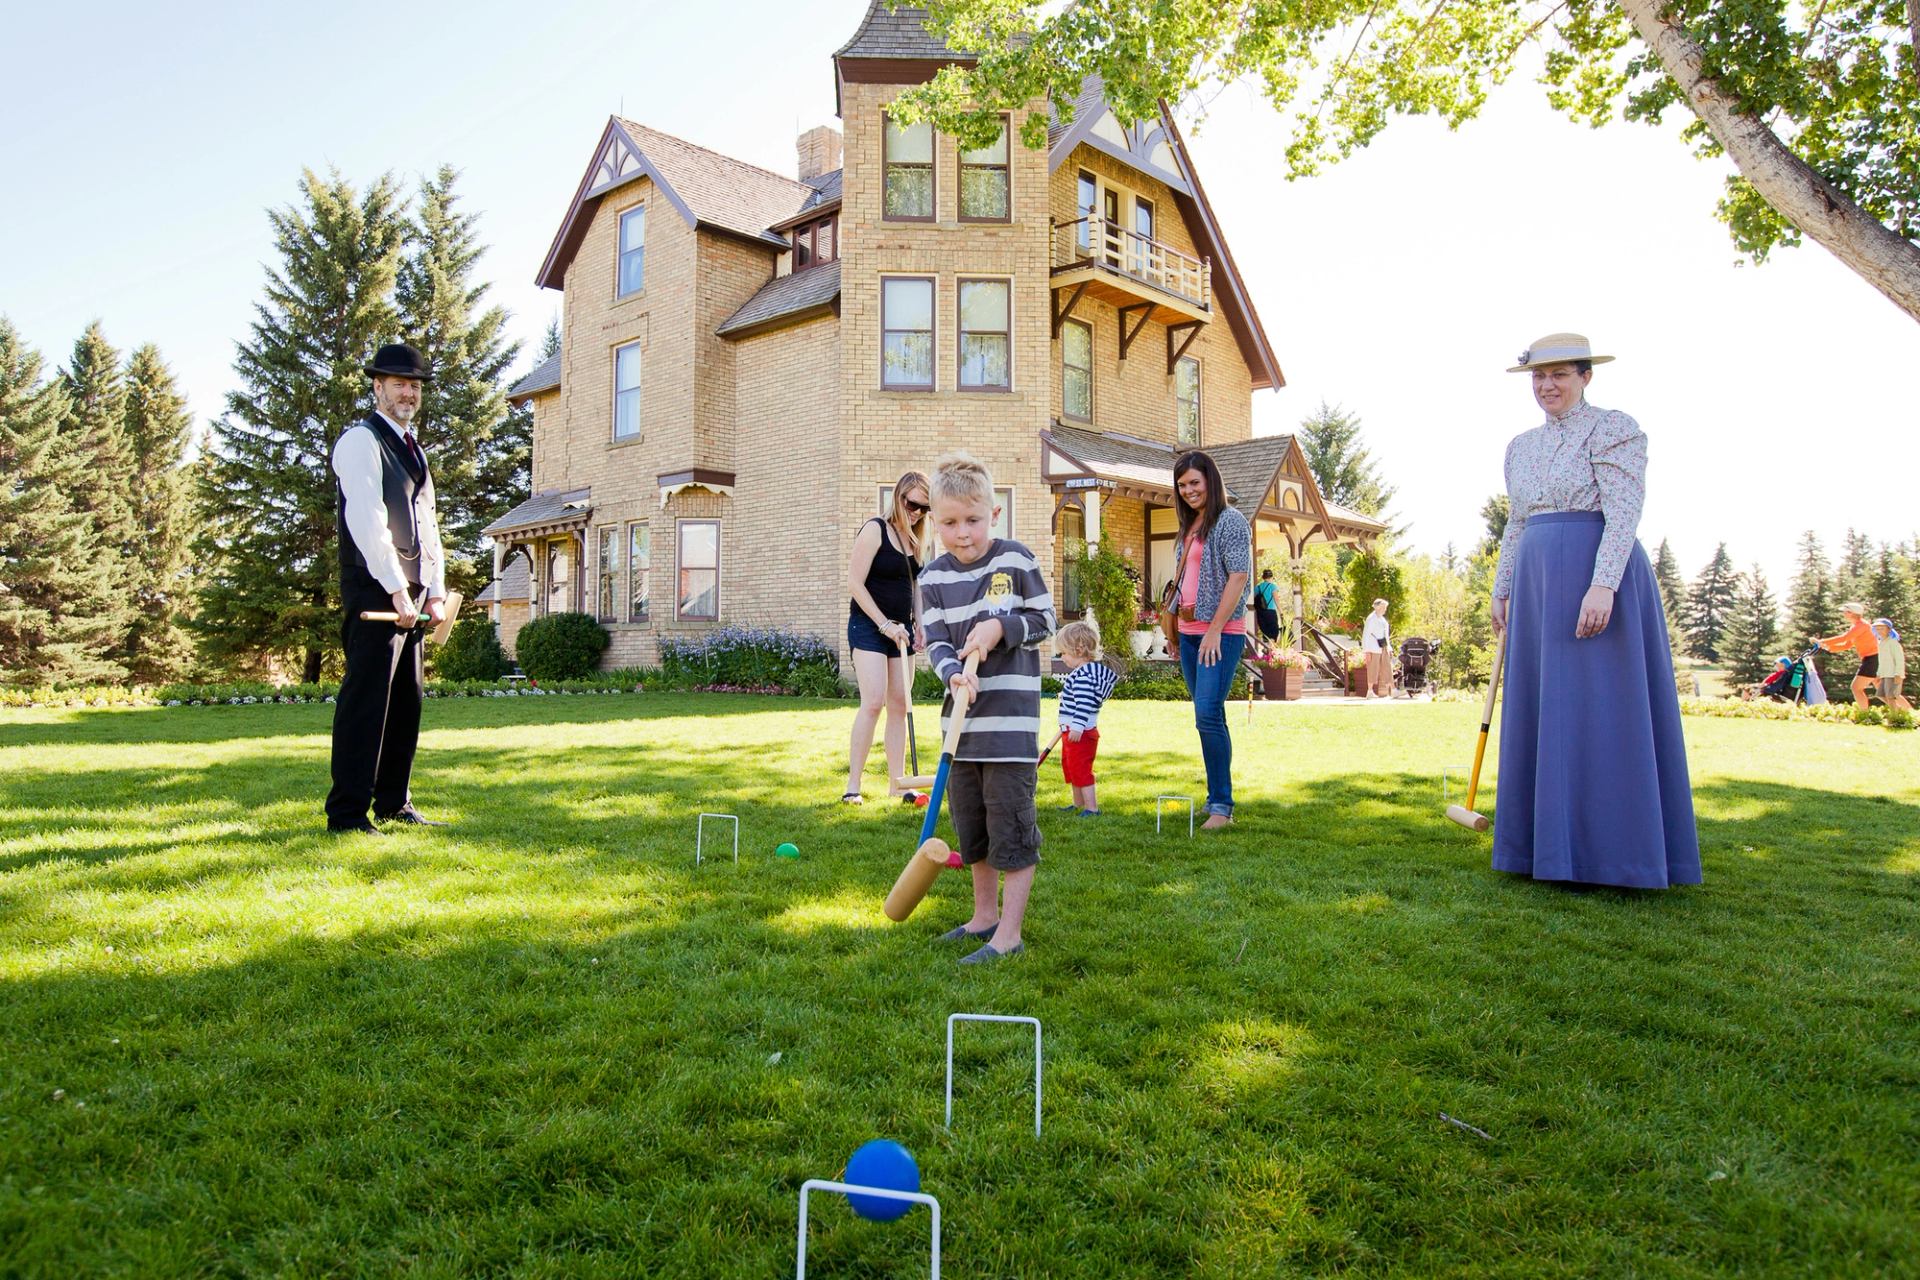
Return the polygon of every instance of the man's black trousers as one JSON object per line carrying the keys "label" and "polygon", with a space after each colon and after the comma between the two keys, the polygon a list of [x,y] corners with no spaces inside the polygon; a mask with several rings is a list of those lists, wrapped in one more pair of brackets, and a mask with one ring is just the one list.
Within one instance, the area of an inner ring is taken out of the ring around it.
{"label": "man's black trousers", "polygon": [[392,599],[369,574],[359,571],[365,582],[344,582],[345,617],[342,626],[345,672],[334,715],[332,742],[332,787],[325,804],[329,828],[355,827],[366,823],[369,805],[382,818],[410,804],[410,773],[417,744],[424,693],[423,625],[403,629],[391,622],[361,620],[360,611],[393,611]]}

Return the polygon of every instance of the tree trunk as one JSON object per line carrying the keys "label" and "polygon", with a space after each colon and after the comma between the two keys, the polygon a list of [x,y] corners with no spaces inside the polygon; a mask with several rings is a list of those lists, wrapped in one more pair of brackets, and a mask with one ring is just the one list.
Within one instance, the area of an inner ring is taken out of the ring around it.
{"label": "tree trunk", "polygon": [[1665,0],[1616,0],[1622,10],[1680,88],[1693,112],[1706,124],[1744,178],[1797,229],[1820,244],[1916,320],[1920,320],[1920,249],[1871,217],[1795,155],[1762,121],[1738,110],[1716,81],[1701,74],[1703,51],[1678,22],[1663,15]]}
{"label": "tree trunk", "polygon": [[319,648],[307,648],[305,655],[303,669],[303,682],[309,684],[318,683],[321,674],[323,654]]}

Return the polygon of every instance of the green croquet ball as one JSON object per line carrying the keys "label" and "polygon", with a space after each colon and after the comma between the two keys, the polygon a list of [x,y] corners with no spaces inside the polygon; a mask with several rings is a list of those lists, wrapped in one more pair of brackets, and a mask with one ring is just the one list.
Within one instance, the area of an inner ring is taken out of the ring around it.
{"label": "green croquet ball", "polygon": [[799,857],[799,850],[795,844],[788,842],[784,842],[777,846],[775,852],[778,857],[793,859]]}

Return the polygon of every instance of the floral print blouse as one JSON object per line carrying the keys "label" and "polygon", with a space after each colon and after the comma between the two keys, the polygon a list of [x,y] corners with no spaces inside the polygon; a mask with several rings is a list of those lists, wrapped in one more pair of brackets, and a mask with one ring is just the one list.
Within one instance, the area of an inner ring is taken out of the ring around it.
{"label": "floral print blouse", "polygon": [[1546,512],[1599,511],[1606,518],[1590,584],[1617,590],[1633,548],[1644,501],[1647,440],[1632,416],[1596,407],[1583,400],[1571,410],[1513,438],[1504,457],[1510,512],[1501,545],[1494,595],[1498,600],[1510,597],[1518,543],[1529,516]]}

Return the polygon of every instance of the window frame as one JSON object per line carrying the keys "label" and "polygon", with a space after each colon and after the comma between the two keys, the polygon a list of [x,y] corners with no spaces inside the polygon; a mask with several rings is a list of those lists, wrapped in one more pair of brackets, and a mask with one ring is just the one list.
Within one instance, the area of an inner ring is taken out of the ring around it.
{"label": "window frame", "polygon": [[[611,374],[612,410],[610,424],[611,442],[615,444],[629,444],[643,439],[644,385],[644,353],[642,340],[636,339],[613,345],[611,353]],[[620,385],[620,354],[630,349],[634,352],[637,369],[637,378],[634,386],[624,391]],[[620,433],[620,402],[622,394],[632,394],[635,398],[634,426],[631,432],[624,434]]]}
{"label": "window frame", "polygon": [[[935,392],[938,387],[939,340],[938,335],[938,277],[934,275],[904,274],[882,274],[880,278],[880,342],[878,351],[880,387],[883,391],[919,394]],[[924,282],[929,288],[929,324],[928,335],[929,347],[928,380],[924,383],[898,383],[890,381],[886,358],[888,334],[893,333],[917,333],[922,331],[906,329],[889,329],[887,313],[887,285],[893,282]]]}
{"label": "window frame", "polygon": [[[1090,321],[1068,319],[1062,323],[1061,356],[1062,416],[1073,421],[1090,423],[1094,421],[1095,398],[1094,357],[1096,349],[1094,327]],[[1070,326],[1085,329],[1087,336],[1087,363],[1084,367],[1087,375],[1087,413],[1085,417],[1074,414],[1068,406],[1066,370],[1083,366],[1070,366],[1067,362],[1067,346],[1064,334]]]}
{"label": "window frame", "polygon": [[[1013,390],[1014,370],[1014,349],[1013,278],[1005,276],[961,276],[956,279],[955,302],[956,330],[955,388],[964,393],[1010,394]],[[1006,382],[1002,384],[969,384],[964,381],[965,357],[965,338],[969,332],[986,334],[1003,333],[1007,344]],[[969,330],[965,327],[963,301],[965,290],[968,284],[998,284],[1004,286],[1006,305],[1005,331]]]}
{"label": "window frame", "polygon": [[[961,223],[1006,224],[1013,222],[1013,174],[1012,165],[1011,112],[1001,112],[1000,117],[1002,126],[1001,141],[1005,157],[998,165],[969,163],[966,158],[967,152],[956,147],[956,216]],[[997,216],[970,216],[964,212],[966,172],[970,169],[989,171],[997,169],[1001,172],[1005,196],[1006,214]]]}
{"label": "window frame", "polygon": [[[617,606],[612,591],[619,579],[620,541],[620,525],[615,523],[595,526],[594,552],[595,564],[595,595],[592,616],[603,625],[618,622]],[[616,606],[613,610],[602,610],[603,605]],[[612,566],[608,561],[609,547],[612,552]]]}
{"label": "window frame", "polygon": [[[624,583],[625,591],[622,613],[627,623],[648,623],[651,618],[650,574],[651,570],[651,535],[649,521],[629,521],[624,525],[626,560]],[[636,612],[634,608],[634,581],[636,574],[634,547],[634,533],[644,531],[646,536],[646,564],[638,568],[638,575],[644,590],[642,607]]]}
{"label": "window frame", "polygon": [[[903,215],[888,213],[886,197],[888,172],[895,162],[889,159],[887,140],[891,117],[889,113],[881,112],[881,151],[882,155],[880,217],[883,222],[906,223],[934,223],[938,217],[938,133],[928,121],[914,127],[927,128],[929,141],[929,157],[925,165],[929,180],[929,212],[925,215]],[[922,167],[919,162],[903,162],[899,163],[917,168]]]}
{"label": "window frame", "polygon": [[[794,228],[792,235],[793,275],[838,260],[837,214]],[[802,266],[799,256],[804,248],[809,260]],[[831,251],[823,250],[823,245],[831,246]]]}
{"label": "window frame", "polygon": [[[1202,448],[1204,439],[1203,383],[1203,370],[1199,358],[1192,356],[1182,356],[1177,363],[1174,378],[1174,390],[1176,406],[1175,441],[1178,448]],[[1179,368],[1191,365],[1193,372],[1193,403],[1194,437],[1192,441],[1182,440],[1181,431],[1184,424],[1181,412],[1184,403],[1180,397]]]}
{"label": "window frame", "polygon": [[[616,221],[615,290],[616,301],[622,301],[645,293],[645,226],[647,202],[643,200],[621,211]],[[640,255],[640,280],[637,286],[629,290],[624,287],[625,275],[624,266],[629,253]],[[625,228],[630,217],[636,214],[640,217],[641,243],[636,250],[625,249]]]}
{"label": "window frame", "polygon": [[[576,611],[573,607],[576,603],[572,570],[574,540],[569,537],[547,539],[545,546],[545,580],[543,584],[545,616]],[[566,571],[564,576],[555,572],[556,564]],[[560,598],[560,607],[555,607],[556,587]]]}
{"label": "window frame", "polygon": [[[711,517],[677,518],[676,523],[675,556],[675,617],[677,621],[700,622],[716,622],[720,619],[723,550],[720,519]],[[708,615],[690,613],[683,609],[684,591],[684,575],[689,572],[710,572],[714,575],[713,598],[713,613]],[[714,531],[714,563],[711,567],[703,566],[688,567],[685,563],[685,535],[688,527],[710,525]]]}
{"label": "window frame", "polygon": [[1085,207],[1076,211],[1079,226],[1077,247],[1085,251],[1087,256],[1092,256],[1092,244],[1088,219],[1095,216],[1100,204],[1100,184],[1097,175],[1088,170],[1078,169],[1076,173],[1076,201],[1084,189],[1091,188],[1092,198]]}
{"label": "window frame", "polygon": [[1068,528],[1068,520],[1076,520],[1079,525],[1078,541],[1085,546],[1086,514],[1084,507],[1070,500],[1060,510],[1060,536],[1062,552],[1060,611],[1063,617],[1081,618],[1085,613],[1084,589],[1073,572],[1071,539]]}
{"label": "window frame", "polygon": [[1015,509],[1016,485],[994,485],[994,503],[1001,508],[1005,522],[1005,533],[995,532],[994,536],[1010,541],[1016,540]]}

